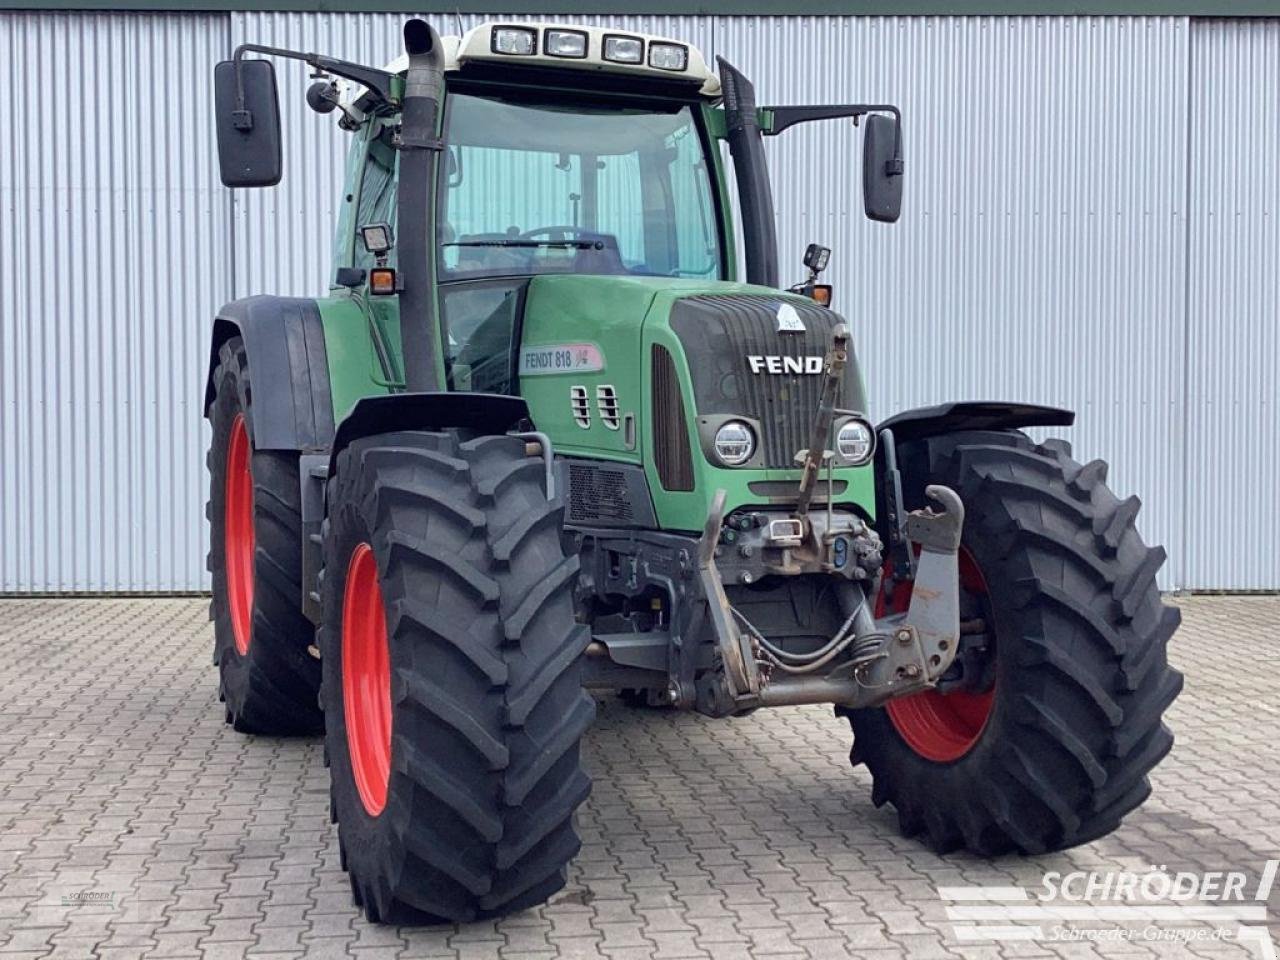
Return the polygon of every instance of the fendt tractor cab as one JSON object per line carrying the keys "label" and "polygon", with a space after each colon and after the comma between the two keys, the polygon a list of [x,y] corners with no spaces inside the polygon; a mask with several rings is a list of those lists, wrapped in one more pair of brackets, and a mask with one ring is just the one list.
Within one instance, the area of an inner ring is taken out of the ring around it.
{"label": "fendt tractor cab", "polygon": [[[1165,655],[1178,612],[1163,605],[1154,580],[1164,552],[1146,548],[1133,527],[1139,501],[1112,496],[1101,461],[1078,465],[1062,441],[1033,442],[1020,428],[1070,425],[1070,411],[1013,403],[956,403],[870,420],[854,343],[879,331],[853,307],[842,317],[820,279],[828,252],[814,244],[804,256],[807,278],[781,290],[764,139],[801,122],[851,117],[865,129],[861,176],[867,216],[890,223],[899,217],[904,169],[901,117],[891,105],[757,106],[751,82],[722,59],[715,74],[692,45],[629,31],[532,23],[486,24],[453,38],[411,19],[402,59],[381,70],[318,55],[247,44],[215,69],[216,119],[223,183],[233,187],[268,187],[281,179],[282,148],[273,65],[246,52],[306,61],[317,75],[306,100],[351,135],[329,293],[310,300],[259,295],[224,305],[214,321],[207,388],[216,659],[228,721],[243,732],[325,732],[339,842],[356,899],[372,919],[462,920],[514,911],[550,897],[579,847],[572,816],[590,792],[578,750],[596,709],[588,690],[619,690],[627,701],[727,717],[766,707],[830,703],[854,728],[853,762],[869,766],[875,804],[893,803],[903,828],[941,850],[1040,852],[1082,843],[1110,831],[1149,794],[1147,775],[1173,742],[1160,717],[1181,686]],[[738,281],[733,208],[738,208],[745,282]]]}

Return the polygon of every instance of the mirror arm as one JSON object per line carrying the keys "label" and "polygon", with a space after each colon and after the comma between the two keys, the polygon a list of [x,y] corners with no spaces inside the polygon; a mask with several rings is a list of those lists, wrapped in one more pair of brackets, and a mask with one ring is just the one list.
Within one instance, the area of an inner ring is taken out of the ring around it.
{"label": "mirror arm", "polygon": [[857,118],[870,113],[891,113],[895,120],[895,149],[893,159],[887,162],[886,174],[892,176],[902,175],[904,171],[901,142],[901,112],[896,106],[885,104],[846,104],[842,105],[806,105],[765,107],[761,110],[772,118],[772,122],[761,131],[766,135],[774,136],[799,123],[838,118],[852,117],[856,126]]}
{"label": "mirror arm", "polygon": [[236,82],[236,109],[233,115],[233,122],[237,130],[251,130],[253,124],[252,115],[245,107],[243,83],[241,65],[245,52],[252,52],[302,61],[319,71],[336,75],[361,84],[366,87],[383,103],[391,102],[391,74],[385,71],[314,53],[309,53],[255,44],[240,44],[233,54]]}

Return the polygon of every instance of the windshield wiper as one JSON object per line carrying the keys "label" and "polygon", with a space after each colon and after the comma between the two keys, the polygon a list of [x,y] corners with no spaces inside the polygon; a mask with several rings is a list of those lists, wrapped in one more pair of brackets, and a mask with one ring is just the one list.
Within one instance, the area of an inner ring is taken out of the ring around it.
{"label": "windshield wiper", "polygon": [[593,240],[528,240],[512,239],[510,240],[486,240],[446,242],[440,245],[446,247],[505,247],[528,248],[551,247],[572,247],[578,249],[604,249],[603,241]]}

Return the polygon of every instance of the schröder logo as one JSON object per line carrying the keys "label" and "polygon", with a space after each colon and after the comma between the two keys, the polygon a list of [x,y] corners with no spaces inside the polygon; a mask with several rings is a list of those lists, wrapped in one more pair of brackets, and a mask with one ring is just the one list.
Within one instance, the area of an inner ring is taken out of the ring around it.
{"label": "schr\u00f6der logo", "polygon": [[1186,945],[1227,941],[1255,943],[1261,960],[1280,960],[1267,927],[1267,903],[1274,885],[1280,860],[1267,860],[1256,882],[1244,871],[1169,871],[1162,865],[1143,872],[1115,871],[1046,872],[1038,889],[1015,886],[965,886],[937,888],[958,941],[1023,941],[1172,943]]}

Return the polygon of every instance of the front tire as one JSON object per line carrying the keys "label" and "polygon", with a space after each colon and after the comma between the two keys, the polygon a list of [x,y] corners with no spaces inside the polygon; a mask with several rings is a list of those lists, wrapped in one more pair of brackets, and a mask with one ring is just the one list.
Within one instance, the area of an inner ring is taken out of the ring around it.
{"label": "front tire", "polygon": [[590,783],[579,763],[579,740],[594,717],[594,703],[581,687],[580,658],[589,639],[586,628],[575,622],[572,595],[579,562],[561,546],[562,505],[545,500],[543,462],[525,456],[524,441],[504,436],[461,441],[449,434],[406,432],[359,439],[341,452],[329,483],[321,639],[327,756],[330,762],[332,810],[354,896],[371,921],[459,922],[512,912],[542,902],[565,884],[567,864],[580,849],[572,815],[589,793]]}
{"label": "front tire", "polygon": [[323,722],[317,699],[321,667],[308,650],[314,639],[314,628],[301,611],[302,537],[298,453],[255,449],[250,372],[243,340],[235,336],[222,345],[214,374],[215,396],[209,411],[213,437],[207,460],[211,481],[208,512],[211,528],[209,566],[214,587],[210,613],[215,629],[214,663],[219,667],[219,689],[227,720],[238,732],[275,735],[311,734],[321,731]]}
{"label": "front tire", "polygon": [[895,806],[903,835],[922,835],[940,852],[962,847],[986,857],[1008,852],[1039,853],[1078,845],[1108,834],[1151,793],[1147,774],[1169,751],[1174,740],[1160,717],[1182,688],[1182,675],[1168,666],[1165,649],[1181,618],[1177,609],[1163,604],[1154,579],[1165,552],[1146,547],[1134,527],[1138,499],[1118,500],[1105,485],[1105,463],[1078,464],[1058,440],[1038,446],[1020,432],[963,432],[904,444],[899,449],[907,506],[922,507],[926,482],[952,485],[967,505],[961,553],[962,593],[994,634],[994,690],[940,695],[932,690],[877,709],[846,711],[856,736],[851,761],[866,763],[873,777],[873,802]]}

